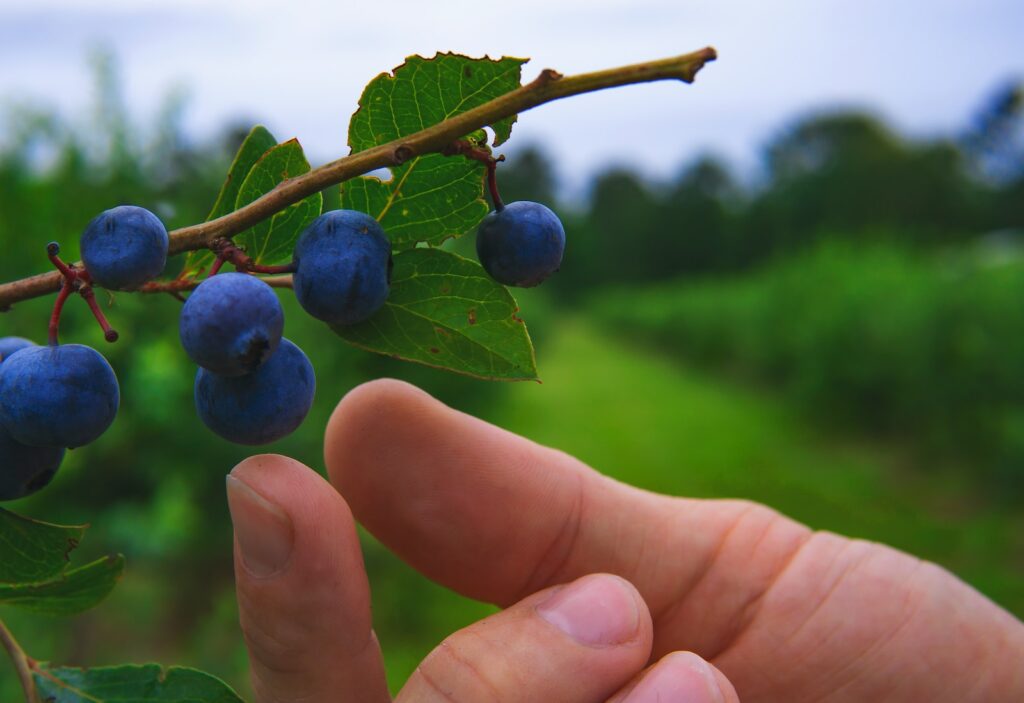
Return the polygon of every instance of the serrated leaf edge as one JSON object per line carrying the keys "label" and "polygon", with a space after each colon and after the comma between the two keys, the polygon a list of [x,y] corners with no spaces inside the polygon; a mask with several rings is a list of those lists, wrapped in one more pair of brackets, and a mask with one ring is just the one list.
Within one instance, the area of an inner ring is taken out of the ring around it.
{"label": "serrated leaf edge", "polygon": [[[531,60],[528,57],[524,58],[504,55],[496,59],[487,54],[482,57],[474,57],[456,52],[451,51],[447,52],[437,52],[429,58],[418,54],[408,55],[403,62],[389,71],[382,72],[373,77],[365,86],[358,101],[356,110],[350,118],[349,125],[365,107],[364,100],[367,90],[379,79],[394,81],[397,77],[397,72],[407,66],[412,59],[419,59],[426,61],[435,61],[442,57],[449,57],[465,59],[471,61],[490,61],[496,63],[506,60],[517,61],[520,69]],[[351,129],[347,143],[350,148],[350,153],[354,153],[351,141]],[[494,146],[500,145],[504,140],[496,139]]]}

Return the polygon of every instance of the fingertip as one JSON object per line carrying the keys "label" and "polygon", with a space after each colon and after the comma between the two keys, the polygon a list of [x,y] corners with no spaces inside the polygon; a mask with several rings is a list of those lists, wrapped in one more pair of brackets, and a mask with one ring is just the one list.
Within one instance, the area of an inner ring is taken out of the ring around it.
{"label": "fingertip", "polygon": [[701,657],[691,651],[677,651],[668,654],[643,672],[628,686],[611,699],[608,703],[652,703],[656,701],[688,701],[694,703],[740,703],[735,689],[721,671]]}
{"label": "fingertip", "polygon": [[347,503],[322,476],[300,462],[282,455],[266,454],[249,457],[236,465],[226,477],[228,500],[235,531],[236,579],[240,618],[253,665],[253,680],[260,700],[327,700],[335,691],[361,687],[372,694],[366,699],[376,701],[387,699],[379,650],[373,639],[369,591],[355,524]]}
{"label": "fingertip", "polygon": [[600,573],[584,576],[564,586],[551,589],[544,600],[536,606],[538,615],[580,644],[593,647],[640,645],[649,653],[652,640],[652,620],[647,605],[638,591],[628,580],[613,574]]}
{"label": "fingertip", "polygon": [[343,396],[332,413],[327,424],[324,449],[325,463],[332,481],[344,478],[344,468],[349,464],[345,460],[352,451],[368,439],[381,438],[392,428],[399,426],[411,415],[421,414],[431,406],[441,405],[439,401],[415,386],[395,379],[378,379],[358,385]]}

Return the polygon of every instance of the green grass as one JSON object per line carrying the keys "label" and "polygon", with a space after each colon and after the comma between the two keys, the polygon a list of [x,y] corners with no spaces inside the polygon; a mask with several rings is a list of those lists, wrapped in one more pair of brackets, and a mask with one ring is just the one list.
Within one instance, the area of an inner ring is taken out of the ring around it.
{"label": "green grass", "polygon": [[492,421],[540,442],[570,452],[610,476],[641,487],[670,494],[706,497],[741,497],[760,501],[813,527],[884,542],[946,566],[1015,613],[1024,615],[1024,516],[986,504],[950,473],[929,475],[913,467],[903,450],[829,436],[809,425],[780,398],[700,373],[673,359],[653,354],[578,320],[566,320],[548,331],[538,358],[544,385],[527,384],[508,387]]}

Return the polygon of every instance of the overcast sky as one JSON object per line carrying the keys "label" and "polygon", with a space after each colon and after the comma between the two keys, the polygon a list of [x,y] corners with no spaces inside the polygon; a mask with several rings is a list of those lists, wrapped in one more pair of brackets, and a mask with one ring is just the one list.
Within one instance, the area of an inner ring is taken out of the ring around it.
{"label": "overcast sky", "polygon": [[570,74],[672,55],[713,44],[721,59],[707,67],[693,87],[672,83],[623,88],[543,106],[521,117],[509,149],[533,141],[545,143],[558,157],[560,175],[572,186],[591,170],[611,163],[634,165],[655,176],[670,175],[686,160],[703,151],[715,151],[747,169],[755,164],[759,146],[792,117],[806,111],[843,106],[865,107],[883,115],[901,129],[918,135],[955,130],[999,81],[1024,76],[1024,3],[1019,0],[637,0],[511,0],[504,2],[289,0],[0,0],[0,99],[29,98],[73,113],[88,105],[91,85],[85,56],[98,44],[112,48],[120,60],[127,102],[140,119],[152,115],[169,89],[184,86],[188,92],[187,128],[195,136],[209,136],[231,119],[263,120],[279,138],[298,136],[315,163],[346,153],[346,126],[364,84],[375,75],[400,63],[407,54],[448,50],[532,57],[523,77],[529,79],[545,66]]}

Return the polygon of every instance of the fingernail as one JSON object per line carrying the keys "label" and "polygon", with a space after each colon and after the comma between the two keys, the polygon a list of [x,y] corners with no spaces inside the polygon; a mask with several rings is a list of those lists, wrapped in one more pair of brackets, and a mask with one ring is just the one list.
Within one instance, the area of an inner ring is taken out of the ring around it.
{"label": "fingernail", "polygon": [[243,481],[229,474],[226,479],[228,502],[235,535],[244,566],[256,578],[266,578],[280,571],[289,559],[293,544],[293,528],[290,518],[282,509],[259,494]]}
{"label": "fingernail", "polygon": [[687,652],[678,652],[666,656],[647,673],[630,693],[623,699],[622,703],[723,703],[724,697],[714,672],[708,663],[693,653]]}
{"label": "fingernail", "polygon": [[604,646],[621,644],[636,638],[640,625],[640,613],[636,597],[627,583],[618,577],[606,575],[596,575],[584,577],[564,587],[536,608],[540,616],[579,643],[588,646]]}

